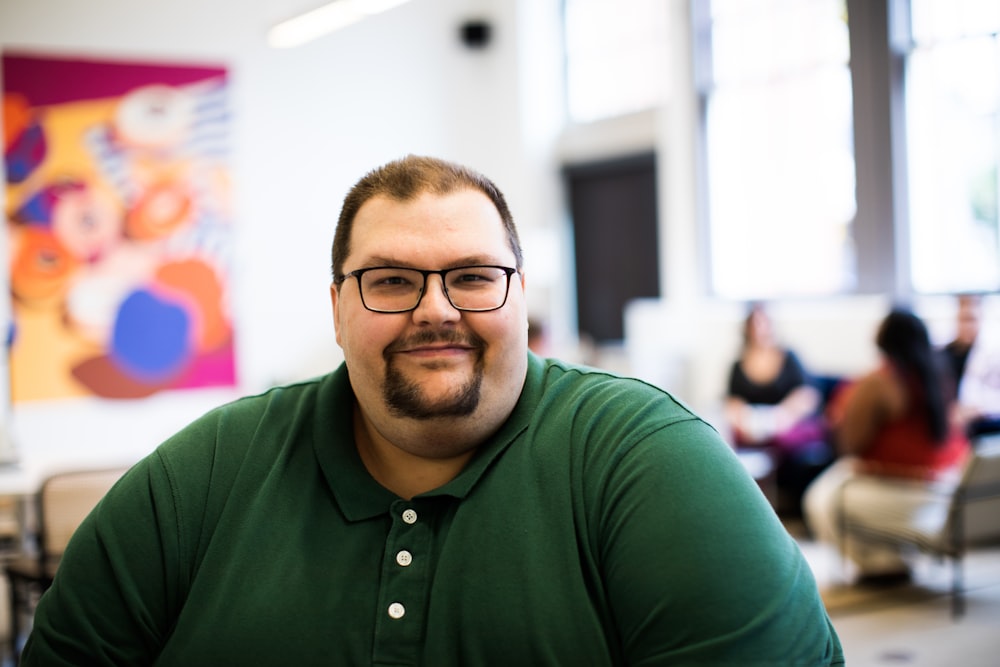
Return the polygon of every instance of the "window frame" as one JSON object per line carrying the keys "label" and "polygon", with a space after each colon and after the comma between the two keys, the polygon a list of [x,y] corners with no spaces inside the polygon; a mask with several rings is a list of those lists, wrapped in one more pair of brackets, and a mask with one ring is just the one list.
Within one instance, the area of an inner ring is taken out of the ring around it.
{"label": "window frame", "polygon": [[[900,261],[909,255],[906,213],[906,135],[903,86],[909,20],[907,0],[846,0],[848,16],[856,189],[856,212],[851,228],[855,249],[855,288],[831,296],[887,293],[896,298],[907,298],[912,291],[907,261]],[[698,186],[696,194],[700,255],[704,260],[701,278],[704,294],[719,297],[712,283],[714,257],[711,252],[711,214],[709,200],[708,132],[707,121],[712,85],[710,2],[694,1],[690,2],[695,92],[698,118],[695,156]],[[800,298],[762,293],[758,298]],[[907,27],[901,34],[899,26]]]}

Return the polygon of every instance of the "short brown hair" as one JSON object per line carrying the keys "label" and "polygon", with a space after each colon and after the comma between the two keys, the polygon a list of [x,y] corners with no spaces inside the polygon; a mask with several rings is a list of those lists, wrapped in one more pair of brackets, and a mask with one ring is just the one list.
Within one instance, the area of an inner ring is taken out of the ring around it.
{"label": "short brown hair", "polygon": [[513,219],[503,195],[493,182],[482,174],[463,166],[433,157],[409,155],[401,159],[393,161],[371,171],[355,184],[345,198],[338,221],[332,247],[332,273],[335,281],[342,277],[343,265],[350,251],[351,233],[354,220],[362,205],[376,196],[386,196],[398,201],[408,201],[426,192],[444,195],[462,189],[473,189],[484,193],[493,203],[501,217],[510,247],[515,256],[516,268],[521,270],[523,261],[522,249]]}

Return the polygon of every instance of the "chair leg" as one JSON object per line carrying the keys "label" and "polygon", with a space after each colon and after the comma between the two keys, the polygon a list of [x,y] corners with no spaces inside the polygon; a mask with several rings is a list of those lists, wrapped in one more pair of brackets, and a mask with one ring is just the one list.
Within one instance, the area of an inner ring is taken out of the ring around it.
{"label": "chair leg", "polygon": [[952,584],[952,616],[953,620],[957,620],[964,615],[965,609],[963,571],[963,554],[960,553],[952,558],[953,565]]}
{"label": "chair leg", "polygon": [[10,612],[10,642],[12,658],[15,665],[19,664],[19,655],[20,619],[19,621],[21,603],[20,599],[18,582],[15,576],[8,574],[8,580]]}

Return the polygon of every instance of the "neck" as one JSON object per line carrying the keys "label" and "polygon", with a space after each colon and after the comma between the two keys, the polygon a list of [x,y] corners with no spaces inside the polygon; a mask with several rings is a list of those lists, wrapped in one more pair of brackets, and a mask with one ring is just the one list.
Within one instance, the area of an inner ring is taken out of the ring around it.
{"label": "neck", "polygon": [[377,430],[356,404],[354,411],[354,434],[359,454],[368,471],[377,482],[402,498],[407,499],[443,486],[458,475],[475,452],[475,448],[468,448],[455,455],[439,457],[422,456],[394,443]]}

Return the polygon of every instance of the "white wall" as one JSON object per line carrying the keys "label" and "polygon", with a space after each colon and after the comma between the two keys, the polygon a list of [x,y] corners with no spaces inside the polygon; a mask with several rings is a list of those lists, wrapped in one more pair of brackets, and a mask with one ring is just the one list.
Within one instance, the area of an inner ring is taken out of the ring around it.
{"label": "white wall", "polygon": [[[561,221],[556,174],[545,159],[556,119],[551,110],[560,93],[550,78],[558,76],[559,60],[552,60],[552,27],[558,2],[503,0],[417,0],[294,50],[271,50],[263,39],[270,24],[321,3],[313,0],[0,0],[0,45],[1,49],[75,55],[119,57],[228,65],[233,81],[234,138],[232,166],[236,185],[236,264],[232,278],[240,384],[236,389],[176,392],[138,401],[78,400],[16,405],[9,427],[26,467],[63,461],[132,459],[148,451],[184,423],[221,401],[277,383],[323,373],[340,362],[329,311],[329,248],[340,203],[347,189],[368,169],[407,153],[428,153],[465,162],[490,175],[505,192],[522,229],[529,259],[541,263],[532,246],[546,248]],[[494,25],[490,47],[473,52],[459,41],[458,26],[466,18],[485,18]],[[549,295],[551,272],[539,271],[537,281],[528,266],[537,310],[564,301]],[[529,38],[527,61],[516,49],[515,38],[522,29]]]}

